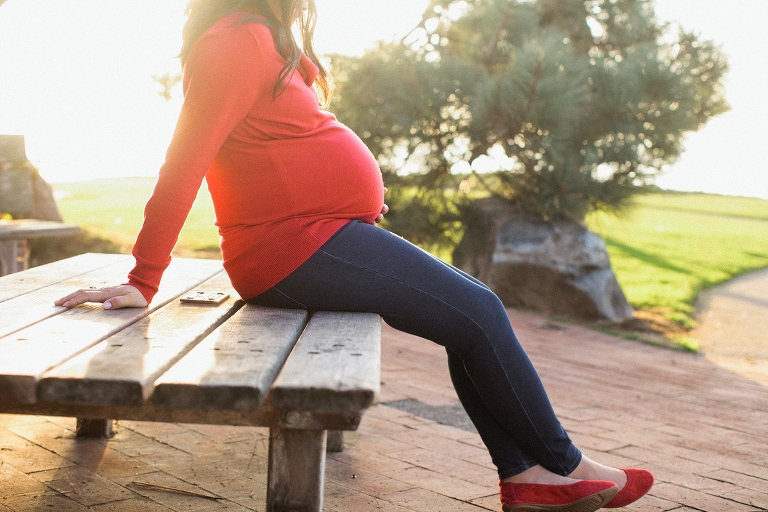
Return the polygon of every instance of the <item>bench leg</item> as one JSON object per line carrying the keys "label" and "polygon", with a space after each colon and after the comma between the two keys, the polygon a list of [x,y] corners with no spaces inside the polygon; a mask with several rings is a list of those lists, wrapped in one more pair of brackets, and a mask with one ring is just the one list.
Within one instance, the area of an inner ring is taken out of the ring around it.
{"label": "bench leg", "polygon": [[105,420],[91,419],[77,418],[76,427],[76,437],[85,438],[111,438],[113,435],[113,420]]}
{"label": "bench leg", "polygon": [[327,446],[326,451],[329,453],[335,453],[342,452],[344,447],[344,430],[328,430],[327,433]]}
{"label": "bench leg", "polygon": [[267,500],[267,512],[323,512],[323,494],[325,467],[326,430],[302,430],[270,428]]}

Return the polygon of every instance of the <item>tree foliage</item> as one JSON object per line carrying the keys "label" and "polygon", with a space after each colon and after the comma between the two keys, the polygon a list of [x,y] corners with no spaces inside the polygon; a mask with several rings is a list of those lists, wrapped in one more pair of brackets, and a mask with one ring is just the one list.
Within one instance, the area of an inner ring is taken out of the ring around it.
{"label": "tree foliage", "polygon": [[621,208],[629,198],[680,156],[685,135],[702,127],[712,117],[728,110],[722,85],[728,63],[714,43],[657,21],[651,0],[432,0],[419,26],[401,41],[381,45],[358,58],[336,56],[333,61],[338,89],[334,110],[366,143],[379,160],[394,208],[389,220],[395,230],[424,243],[445,241],[470,196],[484,193],[505,197],[524,213],[548,220],[570,219],[581,222],[591,210]]}

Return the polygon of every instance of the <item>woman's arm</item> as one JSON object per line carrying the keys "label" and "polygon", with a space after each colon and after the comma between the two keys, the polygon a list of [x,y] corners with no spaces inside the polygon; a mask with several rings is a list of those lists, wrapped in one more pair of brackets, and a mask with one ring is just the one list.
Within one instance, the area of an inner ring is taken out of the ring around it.
{"label": "woman's arm", "polygon": [[145,208],[143,224],[132,251],[137,264],[129,274],[127,285],[95,289],[80,290],[58,300],[54,304],[70,307],[87,302],[103,302],[106,308],[141,307],[149,304],[156,293],[163,273],[171,261],[171,253],[206,173],[230,133],[246,116],[265,86],[259,62],[262,58],[259,44],[251,33],[241,27],[221,27],[203,35],[193,48],[185,69],[185,101],[154,191]]}

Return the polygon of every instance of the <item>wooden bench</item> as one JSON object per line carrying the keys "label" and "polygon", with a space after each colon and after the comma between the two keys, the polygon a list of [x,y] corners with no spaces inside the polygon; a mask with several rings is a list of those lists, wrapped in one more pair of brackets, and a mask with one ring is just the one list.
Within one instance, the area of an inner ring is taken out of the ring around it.
{"label": "wooden bench", "polygon": [[26,156],[24,137],[20,135],[0,135],[0,217],[9,214],[14,220],[0,219],[0,276],[24,270],[28,267],[29,255],[27,239],[46,237],[75,235],[81,230],[77,227],[63,223],[50,186],[44,182]]}
{"label": "wooden bench", "polygon": [[[176,259],[167,270],[157,296],[147,308],[106,311],[96,304],[69,309],[53,306],[53,300],[77,288],[122,282],[134,259],[123,255],[86,254],[0,278],[0,413],[77,417],[79,425],[96,424],[102,431],[111,419],[144,421],[259,426],[270,428],[267,511],[321,512],[327,431],[356,430],[364,410],[377,400],[380,382],[380,317],[375,314],[315,312],[257,307],[238,300],[219,262],[208,260]],[[183,294],[193,290],[229,292],[233,297],[219,305],[186,304],[177,299]]]}
{"label": "wooden bench", "polygon": [[80,227],[66,224],[60,222],[28,219],[20,220],[0,220],[0,276],[22,271],[28,268],[29,254],[27,239],[57,236],[71,236],[80,232]]}

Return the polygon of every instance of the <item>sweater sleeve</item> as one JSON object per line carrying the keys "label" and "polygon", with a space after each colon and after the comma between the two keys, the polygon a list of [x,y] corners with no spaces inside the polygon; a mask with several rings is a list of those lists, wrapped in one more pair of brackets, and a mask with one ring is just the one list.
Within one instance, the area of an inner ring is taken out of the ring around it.
{"label": "sweater sleeve", "polygon": [[162,275],[171,260],[171,253],[205,175],[223,144],[234,128],[242,121],[265,86],[262,69],[259,63],[263,61],[260,46],[251,32],[241,26],[223,28],[205,33],[196,43],[185,66],[184,88],[185,97],[179,118],[153,193],[145,208],[143,224],[132,251],[136,264],[128,277],[128,284],[136,287],[149,303],[157,291]]}

